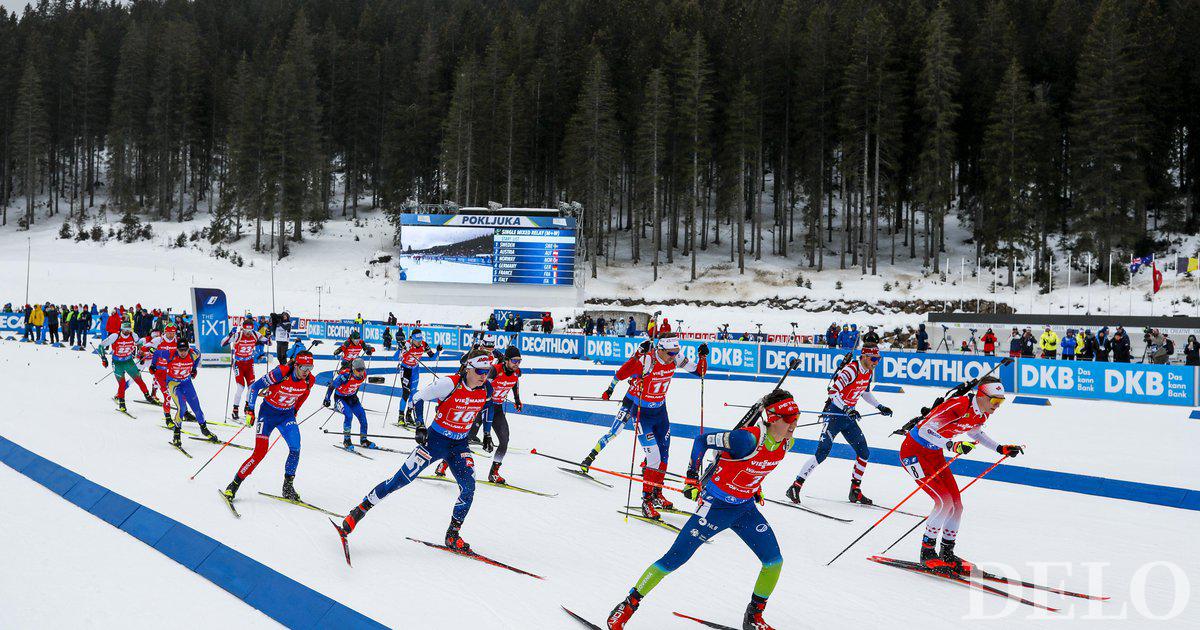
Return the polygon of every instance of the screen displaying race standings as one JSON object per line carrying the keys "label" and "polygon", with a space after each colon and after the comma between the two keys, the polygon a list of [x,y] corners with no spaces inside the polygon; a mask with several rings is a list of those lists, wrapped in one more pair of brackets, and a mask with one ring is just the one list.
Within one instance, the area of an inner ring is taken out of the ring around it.
{"label": "screen displaying race standings", "polygon": [[575,219],[570,217],[534,216],[403,214],[401,220],[400,280],[407,282],[441,282],[500,285],[505,284],[559,286],[573,286],[575,263]]}

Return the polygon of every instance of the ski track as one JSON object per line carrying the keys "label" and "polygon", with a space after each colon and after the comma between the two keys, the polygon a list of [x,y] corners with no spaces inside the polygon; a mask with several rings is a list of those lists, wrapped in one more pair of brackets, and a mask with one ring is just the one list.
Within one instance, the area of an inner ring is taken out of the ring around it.
{"label": "ski track", "polygon": [[[323,514],[256,495],[279,490],[286,448],[282,440],[239,490],[240,521],[233,518],[212,491],[225,485],[248,453],[227,449],[191,483],[187,479],[217,448],[196,443],[189,461],[167,446],[158,409],[131,404],[134,422],[109,410],[114,381],[90,384],[104,372],[94,355],[0,341],[0,376],[8,391],[34,394],[9,397],[9,412],[0,416],[0,435],[195,529],[392,628],[576,628],[560,603],[595,621],[602,620],[647,567],[662,555],[674,539],[669,532],[614,514],[626,497],[622,479],[611,490],[558,472],[558,463],[511,451],[502,470],[512,483],[560,495],[552,499],[479,485],[463,534],[480,553],[548,578],[542,581],[412,544],[404,536],[441,541],[456,493],[442,484],[412,483],[374,508],[349,540],[355,568],[346,567],[339,542]],[[909,627],[961,630],[963,624],[1004,628],[1087,622],[1085,615],[1129,613],[1121,628],[1146,625],[1131,603],[1130,583],[1144,563],[1175,560],[1190,579],[1187,609],[1164,628],[1196,620],[1200,581],[1195,512],[983,480],[967,492],[958,552],[1000,574],[988,561],[1011,564],[1025,579],[1039,580],[1030,561],[1072,562],[1072,574],[1054,568],[1051,584],[1112,595],[1114,601],[1100,605],[1038,594],[1065,612],[1056,616],[1016,607],[1004,619],[972,620],[968,589],[877,566],[868,561],[916,521],[895,515],[830,568],[823,564],[883,513],[823,501],[817,509],[856,520],[845,525],[779,506],[761,507],[779,537],[786,562],[765,617],[778,628]],[[227,620],[245,627],[266,621],[261,614],[107,525],[0,467],[0,478],[19,498],[0,520],[8,533],[30,528],[12,514],[39,513],[37,531],[7,536],[4,559],[23,569],[0,576],[0,627],[115,626],[116,616],[77,617],[82,610],[138,610],[119,619],[128,628],[160,625],[158,615],[213,601],[178,625]],[[988,425],[991,436],[1029,446],[1019,465],[1193,487],[1200,477],[1193,451],[1199,427],[1175,409],[1056,399],[1051,407],[1005,406]],[[724,624],[738,625],[760,565],[734,534],[725,531],[648,595],[629,629],[699,627],[670,614],[675,610]],[[394,473],[406,456],[381,452],[372,462],[323,447],[319,413],[301,427],[303,445],[296,486],[304,500],[333,511],[349,510],[376,484]],[[514,448],[533,448],[570,459],[583,456],[605,428],[509,414]],[[612,414],[616,404],[538,399],[533,392],[593,394],[604,388],[607,377],[526,376],[521,383],[526,404],[570,404],[573,408]],[[766,383],[714,382],[706,384],[706,427],[729,427],[741,414],[720,402],[747,402],[769,389]],[[906,393],[879,396],[897,411],[896,419],[864,419],[870,444],[898,449],[899,440],[885,435],[933,396],[935,390],[906,386]],[[902,468],[878,465],[867,468],[863,491],[880,503],[896,502],[914,487]],[[811,476],[805,492],[834,499],[845,496],[852,463],[831,457]],[[227,371],[206,368],[196,382],[205,412],[223,418]],[[674,421],[698,424],[698,381],[675,381],[668,402]],[[1171,608],[1175,586],[1166,570],[1148,572],[1146,602],[1158,615]],[[624,471],[629,465],[633,436],[625,431],[602,454],[595,465]],[[792,454],[765,483],[767,495],[778,499],[808,456]],[[786,385],[808,409],[820,407],[824,383],[816,379],[789,379]],[[676,439],[671,448],[671,470],[681,471],[692,441]],[[919,536],[915,533],[887,555],[915,560]],[[1100,585],[1089,584],[1083,562],[1108,562]],[[526,367],[581,365],[577,362],[528,357]],[[10,602],[42,602],[38,623]],[[930,502],[920,493],[902,508],[923,514]],[[1005,601],[983,595],[984,613],[1003,611]],[[371,432],[402,434],[371,417]],[[301,417],[319,406],[322,387],[310,397]],[[224,440],[237,429],[215,427]],[[816,426],[797,433],[815,440]],[[320,361],[317,370],[332,369],[334,361]],[[47,374],[62,388],[46,389]],[[973,459],[996,459],[985,451]]]}

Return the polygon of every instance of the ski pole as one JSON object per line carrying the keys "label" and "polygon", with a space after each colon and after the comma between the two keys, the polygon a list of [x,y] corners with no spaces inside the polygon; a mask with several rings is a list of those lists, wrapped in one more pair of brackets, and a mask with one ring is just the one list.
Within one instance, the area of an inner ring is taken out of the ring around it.
{"label": "ski pole", "polygon": [[[755,404],[750,406],[746,413],[735,425],[734,429],[743,428],[752,424],[761,412],[761,405]],[[799,357],[794,357],[788,363],[787,369],[782,373],[772,389],[770,391],[778,390],[789,375],[793,371],[799,366],[800,362]]]}
{"label": "ski pole", "polygon": [[231,383],[233,379],[234,363],[231,349],[230,363],[227,378],[227,387],[225,401],[225,410],[230,408],[229,402]]}
{"label": "ski pole", "polygon": [[336,409],[331,408],[329,417],[324,421],[320,428],[322,430],[324,430],[325,425],[330,421],[336,412]]}
{"label": "ski pole", "polygon": [[[403,436],[380,434],[365,434],[365,437],[379,438],[396,439],[415,440],[415,436]],[[324,429],[321,431],[326,434],[344,435],[344,431],[335,431]]]}
{"label": "ski pole", "polygon": [[[646,480],[642,477],[633,475],[627,475],[623,473],[609,470],[593,466],[589,466],[589,471],[596,471],[612,475],[621,478],[627,478],[633,481],[637,481],[661,488],[683,493],[683,489],[664,484]],[[531,454],[543,457],[560,462],[578,466],[579,462],[546,454],[541,452],[535,448],[530,450]]]}
{"label": "ski pole", "polygon": [[[845,413],[811,410],[800,410],[798,414],[837,416],[849,416]],[[725,402],[722,406],[729,407],[751,409],[757,405],[748,405]],[[872,415],[879,415],[877,413],[861,414],[860,417],[866,417]],[[809,425],[797,425],[797,427],[806,426],[811,426]],[[812,424],[820,424],[819,422]]]}
{"label": "ski pole", "polygon": [[113,369],[108,372],[99,380],[94,383],[94,386],[99,384],[113,374],[115,370],[115,368]]}
{"label": "ski pole", "polygon": [[[876,522],[868,528],[825,565],[829,566],[868,534],[876,527],[892,514],[902,505],[916,494],[921,488],[922,484],[918,480],[918,485],[902,500],[894,506]],[[935,472],[929,478],[935,477],[950,466],[956,460],[963,454],[959,453],[944,464]]]}
{"label": "ski pole", "polygon": [[[850,417],[848,414],[840,413],[807,412],[803,411],[800,413],[823,413],[821,415]],[[824,421],[819,421],[817,422],[801,424],[796,425],[796,428],[819,425],[824,424]],[[882,415],[880,412],[873,412],[871,413],[859,415],[859,419],[872,416]]]}
{"label": "ski pole", "polygon": [[700,432],[702,436],[704,432],[704,406],[705,378],[702,374],[700,378],[701,381],[700,386]]}
{"label": "ski pole", "polygon": [[621,399],[605,399],[600,397],[551,394],[533,393],[534,396],[552,398],[560,398],[579,401],[615,402],[621,402]]}
{"label": "ski pole", "polygon": [[[638,445],[638,440],[640,436],[640,417],[642,406],[639,404],[634,425],[635,433],[632,445],[630,471],[628,477],[626,506],[630,505],[632,487],[634,476],[634,469],[636,461],[636,453]],[[625,512],[625,522],[628,523],[628,509]],[[617,413],[622,413],[619,409]]]}
{"label": "ski pole", "polygon": [[239,428],[237,432],[218,449],[209,460],[204,463],[188,480],[194,480],[199,473],[205,468],[243,431],[247,426],[243,424],[241,428]]}
{"label": "ski pole", "polygon": [[[993,464],[979,475],[973,479],[965,486],[960,490],[960,494],[968,489],[977,481],[984,477],[1009,457],[1005,454],[1002,458]],[[918,528],[919,526],[927,521],[928,515],[913,525],[911,529],[906,532],[880,553],[880,555],[885,554],[896,545]]]}
{"label": "ski pole", "polygon": [[402,369],[402,365],[398,363],[396,371],[394,374],[392,383],[388,395],[388,400],[383,420],[384,426],[386,426],[389,415],[397,379]]}

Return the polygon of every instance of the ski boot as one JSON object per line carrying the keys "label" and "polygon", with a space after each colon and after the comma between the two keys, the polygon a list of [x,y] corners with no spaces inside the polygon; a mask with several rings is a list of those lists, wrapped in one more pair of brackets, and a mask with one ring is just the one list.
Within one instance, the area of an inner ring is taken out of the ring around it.
{"label": "ski boot", "polygon": [[973,567],[972,563],[957,556],[954,552],[956,541],[952,540],[947,541],[943,539],[941,543],[940,560],[944,570],[954,573],[963,574],[969,573]]}
{"label": "ski boot", "polygon": [[488,481],[494,484],[502,485],[506,485],[506,481],[499,473],[501,462],[493,462],[488,477]]}
{"label": "ski boot", "polygon": [[349,535],[360,521],[364,518],[366,513],[371,509],[372,505],[369,501],[365,500],[350,511],[350,513],[344,518],[339,530],[343,536]]}
{"label": "ski boot", "polygon": [[631,590],[627,597],[612,610],[607,620],[607,627],[611,630],[623,630],[625,625],[636,611],[640,603],[642,597],[635,588]]}
{"label": "ski boot", "polygon": [[674,504],[664,496],[662,488],[655,488],[653,501],[656,508],[664,510],[674,510]]}
{"label": "ski boot", "polygon": [[588,474],[590,467],[600,452],[594,449],[581,461],[580,466],[581,472]]}
{"label": "ski boot", "polygon": [[766,603],[766,599],[753,595],[745,611],[743,622],[743,630],[773,630],[775,629],[762,619],[762,613],[765,608]]}
{"label": "ski boot", "polygon": [[240,421],[240,406],[236,404],[232,406],[231,420],[236,423]]}
{"label": "ski boot", "polygon": [[365,449],[370,449],[377,448],[377,445],[364,436],[361,436],[359,446]]}
{"label": "ski boot", "polygon": [[125,400],[123,397],[118,397],[115,399],[117,404],[117,409],[122,412],[126,412],[127,410]]}
{"label": "ski boot", "polygon": [[470,545],[461,537],[460,530],[462,523],[456,519],[452,519],[446,532],[445,545],[452,551],[460,553],[471,553]]}
{"label": "ski boot", "polygon": [[183,415],[184,420],[194,422],[196,419],[194,415],[191,411],[185,411]]}
{"label": "ski boot", "polygon": [[795,504],[801,504],[801,492],[805,480],[797,478],[785,493],[786,498]]}
{"label": "ski boot", "polygon": [[849,495],[849,501],[852,503],[856,503],[869,506],[873,505],[873,501],[865,496],[861,491],[861,480],[857,479],[852,479]]}
{"label": "ski boot", "polygon": [[164,412],[164,423],[167,428],[174,428],[175,424],[170,412]]}
{"label": "ski boot", "polygon": [[923,537],[922,539],[919,562],[923,567],[933,570],[941,570],[941,562],[937,552],[937,540],[929,537]]}
{"label": "ski boot", "polygon": [[284,498],[291,501],[302,501],[300,497],[293,486],[294,475],[285,475],[284,478],[281,495]]}
{"label": "ski boot", "polygon": [[654,497],[653,493],[649,493],[643,492],[641,507],[642,515],[646,518],[656,520],[661,520],[661,516],[654,505]]}
{"label": "ski boot", "polygon": [[145,401],[153,405],[162,405],[162,401],[158,399],[151,393],[147,391],[144,394]]}
{"label": "ski boot", "polygon": [[242,480],[235,475],[234,479],[227,486],[223,493],[230,501],[234,500],[236,494],[240,486]]}
{"label": "ski boot", "polygon": [[209,430],[206,424],[200,425],[200,429],[202,436],[210,442],[215,443],[219,443],[220,441],[218,437]]}
{"label": "ski boot", "polygon": [[181,427],[179,423],[175,423],[173,427],[173,433],[172,444],[178,447],[182,447],[181,436]]}
{"label": "ski boot", "polygon": [[348,434],[344,434],[342,443],[343,447],[347,450],[353,450],[353,446],[351,438]]}
{"label": "ski boot", "polygon": [[434,475],[437,477],[445,477],[448,466],[447,462],[444,459],[435,469]]}

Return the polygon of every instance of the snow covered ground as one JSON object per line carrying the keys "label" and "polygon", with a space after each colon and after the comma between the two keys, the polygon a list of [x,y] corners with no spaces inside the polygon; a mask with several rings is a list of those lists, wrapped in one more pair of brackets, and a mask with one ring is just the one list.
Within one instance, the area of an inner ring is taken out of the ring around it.
{"label": "snow covered ground", "polygon": [[[453,485],[419,481],[382,502],[351,537],[355,568],[345,566],[335,532],[322,515],[258,496],[256,491],[278,492],[286,449],[277,446],[240,490],[241,520],[233,519],[216,495],[247,453],[227,449],[194,482],[187,479],[217,447],[185,439],[194,461],[169,448],[158,408],[131,403],[135,421],[110,410],[113,381],[91,384],[104,373],[94,355],[0,341],[0,379],[9,395],[0,435],[195,529],[378,621],[401,628],[576,628],[559,604],[600,621],[646,568],[671,545],[672,533],[618,516],[626,487],[604,488],[558,471],[555,463],[523,452],[530,448],[574,459],[586,453],[603,428],[523,415],[510,415],[514,443],[503,469],[509,482],[559,494],[550,499],[480,486],[463,534],[479,551],[547,577],[543,582],[413,544],[404,537],[440,540],[457,492]],[[855,520],[847,525],[771,504],[762,508],[780,540],[786,563],[766,616],[779,629],[842,627],[1003,628],[1094,624],[1103,627],[1195,627],[1200,601],[1196,512],[985,480],[967,491],[959,552],[998,571],[1113,597],[1106,604],[1036,596],[1065,610],[1052,616],[866,561],[916,522],[909,516],[895,515],[830,568],[824,564],[884,512],[813,498],[810,506]],[[0,548],[0,627],[150,627],[170,613],[174,625],[262,625],[266,617],[129,537],[0,465],[0,483],[11,495],[0,515],[6,536]],[[1005,406],[988,426],[993,437],[1029,446],[1017,465],[1198,489],[1200,466],[1194,456],[1200,426],[1172,408],[1055,399],[1052,407]],[[700,627],[670,615],[673,610],[737,626],[759,565],[736,536],[724,532],[646,598],[629,628]],[[377,452],[370,461],[331,448],[336,439],[317,430],[328,414],[320,410],[301,429],[304,445],[296,486],[305,500],[338,512],[351,508],[374,484],[394,473],[404,456]],[[721,402],[746,403],[769,388],[768,384],[713,380],[706,384],[705,426],[729,426],[741,414]],[[534,393],[597,393],[608,378],[528,375],[521,381],[525,404],[550,404]],[[868,469],[863,489],[880,503],[893,503],[911,491],[913,483],[899,467],[875,464]],[[830,458],[805,485],[810,497],[844,498],[851,462]],[[115,279],[97,277],[97,287],[79,285],[80,293],[108,289],[147,302],[179,292],[175,286],[133,285],[118,270]],[[675,423],[699,424],[699,381],[679,380],[671,387],[670,408]],[[212,418],[224,415],[226,372],[206,368],[197,382],[204,408]],[[907,386],[905,394],[880,394],[900,417],[909,417],[935,390]],[[629,466],[633,440],[627,431],[609,445],[595,465],[621,470]],[[779,498],[807,456],[792,454],[766,482],[767,495]],[[790,378],[787,386],[806,407],[820,404],[822,381]],[[871,445],[895,449],[899,441],[886,437],[896,420],[864,419]],[[681,471],[691,440],[676,439],[671,448],[672,470]],[[890,553],[903,558],[915,558],[919,538],[913,536]],[[526,368],[584,363],[529,357]],[[614,404],[579,402],[571,408],[612,413]],[[380,394],[366,394],[365,407],[381,411],[387,404]],[[903,509],[923,513],[930,501],[918,494]],[[370,414],[373,429],[398,435],[375,414]],[[319,410],[321,392],[311,396],[302,415]],[[816,430],[798,429],[798,436],[815,440]],[[223,438],[236,429],[216,427]]]}
{"label": "snow covered ground", "polygon": [[[276,263],[272,279],[270,254],[254,252],[252,235],[222,247],[243,257],[244,268],[210,255],[212,246],[201,240],[176,249],[168,244],[181,233],[189,235],[208,224],[204,217],[187,223],[155,222],[153,239],[132,244],[57,239],[58,223],[44,220],[27,233],[16,230],[15,223],[0,229],[0,303],[24,301],[27,248],[31,244],[30,299],[62,302],[135,303],[187,307],[189,286],[212,286],[225,289],[233,308],[274,309],[330,317],[363,317],[379,319],[394,311],[400,319],[478,324],[496,307],[523,308],[539,288],[513,287],[506,297],[471,306],[448,306],[423,297],[420,304],[396,304],[407,290],[397,278],[397,249],[391,245],[394,229],[380,212],[363,211],[358,222],[330,220],[321,233],[291,246],[292,255]],[[818,274],[801,265],[799,259],[766,255],[760,262],[747,257],[745,276],[729,260],[727,244],[699,253],[697,280],[689,281],[690,258],[676,256],[674,264],[662,264],[658,281],[653,281],[648,257],[639,265],[624,263],[599,267],[597,279],[590,278],[590,264],[581,260],[577,281],[583,284],[580,295],[594,308],[622,298],[641,298],[648,304],[629,308],[648,311],[661,309],[666,317],[685,320],[681,329],[712,332],[726,322],[733,331],[751,330],[761,323],[765,332],[789,333],[795,321],[801,334],[824,330],[833,321],[893,327],[915,326],[928,318],[925,314],[846,312],[842,300],[882,301],[922,299],[935,302],[931,310],[954,309],[960,300],[999,300],[1025,313],[1111,313],[1200,315],[1200,287],[1196,280],[1166,270],[1164,289],[1150,302],[1147,298],[1150,283],[1148,270],[1135,277],[1134,285],[1107,288],[1103,278],[1092,277],[1089,292],[1083,272],[1068,274],[1060,259],[1056,265],[1054,292],[1041,294],[1021,275],[1015,289],[1002,287],[992,294],[986,267],[975,277],[974,247],[963,243],[967,233],[954,224],[947,225],[946,279],[922,270],[920,261],[898,256],[896,266],[881,266],[879,276],[862,275],[857,267],[839,271],[836,257],[826,257],[826,270]],[[664,301],[687,300],[722,302],[794,297],[812,300],[803,309],[747,308],[702,304],[663,306]],[[1176,247],[1186,256],[1200,250],[1200,235],[1190,235]],[[554,308],[555,321],[562,322],[582,308]],[[391,263],[370,263],[380,255],[393,255]],[[622,234],[617,249],[628,251],[628,239]],[[812,289],[796,286],[801,274]]]}

